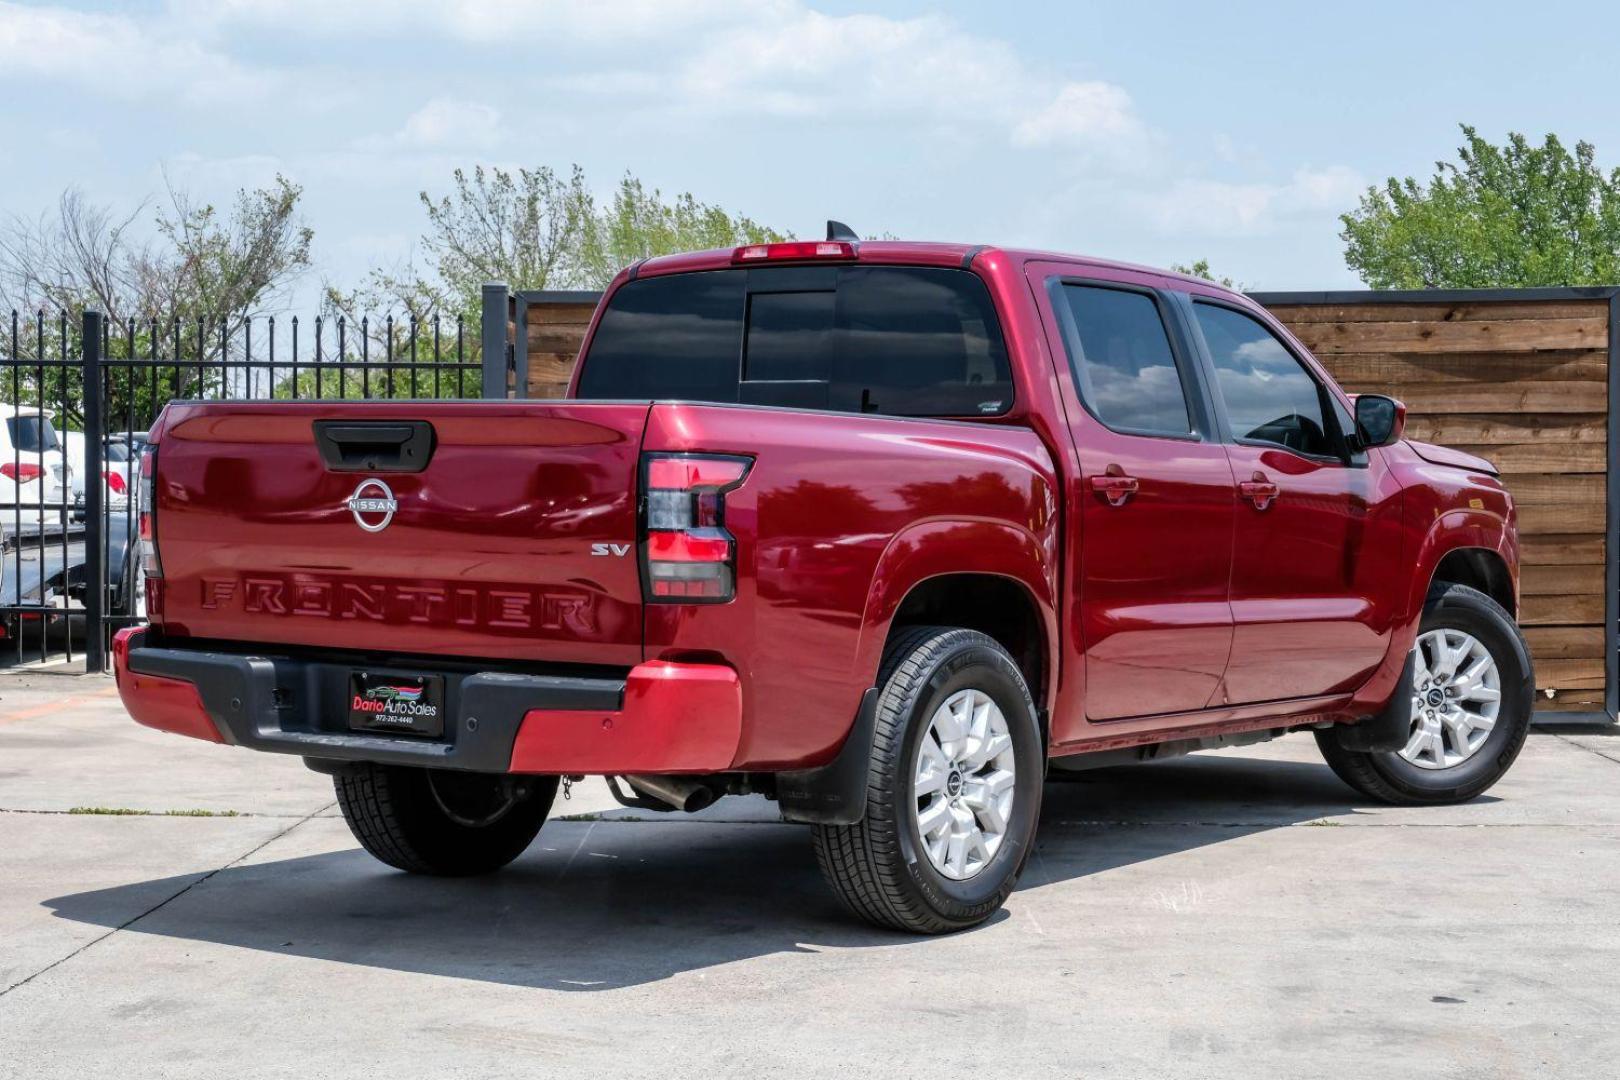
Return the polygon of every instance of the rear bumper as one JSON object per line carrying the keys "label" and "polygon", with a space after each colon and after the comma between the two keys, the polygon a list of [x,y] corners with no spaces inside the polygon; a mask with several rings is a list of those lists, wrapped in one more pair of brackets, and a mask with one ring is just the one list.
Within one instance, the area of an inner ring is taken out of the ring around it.
{"label": "rear bumper", "polygon": [[639,664],[622,679],[563,677],[456,670],[421,672],[445,676],[446,734],[434,739],[352,732],[347,728],[346,693],[352,664],[147,645],[144,627],[119,631],[114,640],[114,663],[120,697],[133,719],[147,726],[196,738],[331,761],[363,761],[487,772],[555,773],[723,772],[735,761],[741,736],[741,692],[736,672],[721,665],[658,663]]}

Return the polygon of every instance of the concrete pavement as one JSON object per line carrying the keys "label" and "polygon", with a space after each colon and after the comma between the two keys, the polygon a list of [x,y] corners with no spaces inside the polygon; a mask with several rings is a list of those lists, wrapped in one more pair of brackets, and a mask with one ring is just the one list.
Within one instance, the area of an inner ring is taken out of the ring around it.
{"label": "concrete pavement", "polygon": [[762,800],[727,800],[694,819],[617,810],[595,780],[583,785],[509,872],[473,882],[416,879],[387,870],[358,850],[332,805],[329,782],[297,762],[148,732],[122,718],[102,679],[8,675],[0,696],[0,1077],[261,1076],[814,1076],[1491,1077],[1612,1075],[1620,1047],[1612,1006],[1620,990],[1620,737],[1536,733],[1513,773],[1489,795],[1465,807],[1405,811],[1361,803],[1327,771],[1307,737],[1048,784],[1039,850],[1005,912],[978,931],[920,940],[869,930],[845,918],[821,883],[804,829],[780,824]]}

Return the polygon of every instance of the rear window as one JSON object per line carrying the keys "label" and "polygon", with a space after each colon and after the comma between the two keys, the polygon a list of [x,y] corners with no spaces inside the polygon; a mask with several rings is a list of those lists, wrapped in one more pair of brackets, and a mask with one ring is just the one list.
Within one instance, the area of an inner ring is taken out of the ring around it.
{"label": "rear window", "polygon": [[17,451],[36,453],[61,449],[56,433],[49,419],[38,415],[7,418],[6,422],[10,438]]}
{"label": "rear window", "polygon": [[978,416],[1005,413],[1012,405],[1013,389],[1005,347],[987,290],[977,277],[964,271],[928,267],[753,267],[630,281],[613,295],[585,356],[577,395],[598,400],[672,399],[788,406],[909,416]]}

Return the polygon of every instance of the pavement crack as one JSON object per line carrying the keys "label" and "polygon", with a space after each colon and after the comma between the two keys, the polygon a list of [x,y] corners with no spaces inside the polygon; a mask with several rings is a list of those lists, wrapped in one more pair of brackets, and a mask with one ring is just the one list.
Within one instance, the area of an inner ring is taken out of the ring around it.
{"label": "pavement crack", "polygon": [[205,873],[168,896],[120,924],[93,938],[72,951],[22,979],[0,990],[0,998],[75,958],[94,946],[151,915],[223,871],[238,865],[297,828],[335,806],[335,802],[324,805],[306,816],[299,818],[234,859]]}
{"label": "pavement crack", "polygon": [[1599,757],[1614,764],[1620,764],[1620,758],[1593,747],[1587,746],[1572,739],[1560,733],[1553,733],[1555,738],[1570,745]]}

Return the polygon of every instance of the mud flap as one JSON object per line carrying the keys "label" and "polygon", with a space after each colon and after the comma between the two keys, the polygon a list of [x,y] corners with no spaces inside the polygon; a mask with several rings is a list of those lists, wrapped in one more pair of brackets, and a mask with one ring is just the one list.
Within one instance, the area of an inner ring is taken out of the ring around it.
{"label": "mud flap", "polygon": [[1411,700],[1414,677],[1414,654],[1409,654],[1390,700],[1381,712],[1355,723],[1338,725],[1335,730],[1337,741],[1343,749],[1360,752],[1383,752],[1398,751],[1405,747],[1410,738],[1412,713]]}
{"label": "mud flap", "polygon": [[879,689],[866,690],[851,730],[837,756],[825,766],[809,769],[788,771],[777,774],[776,789],[780,813],[785,821],[824,825],[851,825],[864,818],[869,767]]}

